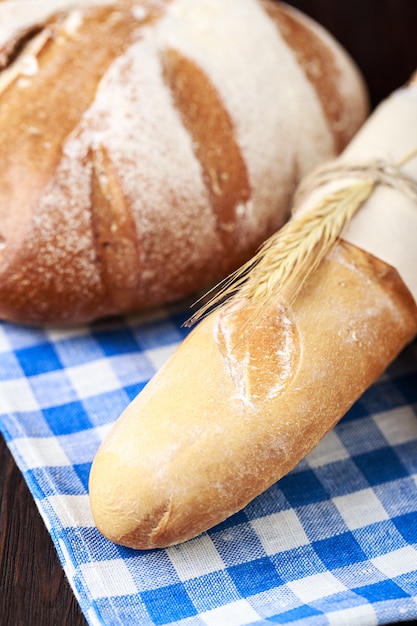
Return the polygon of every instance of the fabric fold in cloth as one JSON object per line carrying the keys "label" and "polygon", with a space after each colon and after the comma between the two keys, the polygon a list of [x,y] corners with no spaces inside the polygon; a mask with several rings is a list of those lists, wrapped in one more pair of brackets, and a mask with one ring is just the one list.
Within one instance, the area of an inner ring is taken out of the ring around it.
{"label": "fabric fold in cloth", "polygon": [[409,346],[310,455],[289,474],[237,514],[192,541],[163,550],[138,552],[109,543],[94,527],[88,500],[88,475],[95,452],[114,421],[189,332],[182,325],[190,314],[189,303],[182,304],[134,316],[66,329],[52,328],[30,329],[6,323],[0,325],[0,427],[42,515],[71,586],[90,625],[157,626],[167,624],[178,626],[264,626],[275,623],[314,626],[374,625],[417,619],[417,341]]}

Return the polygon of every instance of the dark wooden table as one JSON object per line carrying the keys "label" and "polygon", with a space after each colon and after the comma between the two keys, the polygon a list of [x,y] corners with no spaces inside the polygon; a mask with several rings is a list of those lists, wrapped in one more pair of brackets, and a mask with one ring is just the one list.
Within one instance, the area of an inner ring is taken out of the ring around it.
{"label": "dark wooden table", "polygon": [[86,622],[66,579],[62,568],[58,560],[51,540],[25,482],[12,457],[2,437],[0,439],[0,626],[86,626]]}
{"label": "dark wooden table", "polygon": [[415,32],[417,24],[417,0],[287,0],[287,3],[301,10],[315,19],[331,32],[351,55],[360,68],[368,84],[372,105],[375,105],[408,80],[410,76],[417,68],[417,38]]}
{"label": "dark wooden table", "polygon": [[[4,440],[0,439],[0,626],[85,626],[86,622],[67,582],[57,558],[50,538],[22,477],[5,445]],[[288,0],[291,4],[315,18],[339,39],[359,65],[368,83],[372,105],[376,104],[408,79],[417,66],[417,0],[292,0]]]}

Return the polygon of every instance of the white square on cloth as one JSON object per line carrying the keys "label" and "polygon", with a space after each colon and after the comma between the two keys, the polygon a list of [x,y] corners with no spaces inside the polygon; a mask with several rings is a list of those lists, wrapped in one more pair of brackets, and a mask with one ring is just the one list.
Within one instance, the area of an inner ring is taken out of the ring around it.
{"label": "white square on cloth", "polygon": [[307,455],[305,459],[310,467],[313,468],[323,466],[336,461],[348,459],[350,456],[334,430],[331,430],[311,452]]}
{"label": "white square on cloth", "polygon": [[325,572],[313,575],[297,580],[289,582],[288,586],[291,590],[302,602],[307,603],[313,602],[322,598],[346,591],[347,589],[342,583],[329,572]]}
{"label": "white square on cloth", "polygon": [[61,523],[65,527],[74,527],[78,526],[85,527],[93,527],[95,526],[90,507],[88,495],[56,495],[48,497],[48,501],[59,518]]}
{"label": "white square on cloth", "polygon": [[409,442],[417,439],[417,422],[415,413],[411,406],[403,406],[391,411],[382,412],[374,416],[373,419],[389,444],[394,446]]}
{"label": "white square on cloth", "polygon": [[22,458],[28,470],[47,466],[48,467],[70,466],[71,463],[56,437],[39,437],[37,438],[27,438],[15,439],[11,444],[11,448],[15,450]]}
{"label": "white square on cloth", "polygon": [[255,519],[250,523],[257,534],[267,555],[270,555],[289,550],[305,545],[309,544],[309,540],[294,510],[289,510],[275,513],[262,518]]}
{"label": "white square on cloth", "polygon": [[176,571],[181,581],[185,581],[193,578],[202,576],[226,568],[210,537],[203,535],[197,538],[167,549],[166,552]]}
{"label": "white square on cloth", "polygon": [[51,343],[56,343],[77,337],[88,337],[91,331],[91,329],[87,326],[82,326],[76,325],[72,326],[70,325],[65,327],[54,326],[46,327],[45,330],[46,335]]}
{"label": "white square on cloth", "polygon": [[417,551],[410,546],[408,546],[371,559],[372,564],[380,571],[389,578],[392,578],[406,574],[417,570]]}
{"label": "white square on cloth", "polygon": [[137,588],[133,579],[123,559],[114,559],[110,561],[98,561],[89,563],[81,564],[80,569],[86,584],[93,598],[96,599],[103,597],[134,594],[137,593]]}
{"label": "white square on cloth", "polygon": [[156,371],[157,371],[165,364],[175,351],[177,347],[177,344],[173,344],[169,345],[163,346],[156,348],[148,349],[143,352],[149,360]]}
{"label": "white square on cloth", "polygon": [[100,442],[104,441],[104,440],[108,435],[113,427],[113,422],[110,422],[110,423],[99,426],[97,426],[94,430],[95,435],[97,436]]}
{"label": "white square on cloth", "polygon": [[219,626],[219,624],[227,624],[227,626],[242,626],[259,620],[260,616],[257,613],[246,600],[240,600],[230,604],[224,605],[210,611],[199,614],[199,618],[208,626]]}
{"label": "white square on cloth", "polygon": [[69,367],[64,371],[71,382],[76,392],[79,399],[83,399],[109,392],[120,388],[120,383],[108,360],[103,358],[89,363],[82,364],[77,366]]}
{"label": "white square on cloth", "polygon": [[348,495],[334,497],[333,502],[339,511],[349,529],[353,530],[364,527],[370,524],[383,521],[388,520],[389,516],[378,498],[375,494],[373,490],[369,488]]}
{"label": "white square on cloth", "polygon": [[[71,581],[75,578],[76,574],[76,569],[74,565],[73,561],[69,553],[66,545],[62,538],[58,539],[59,545],[61,562],[64,568],[69,581]],[[74,593],[77,593],[76,589],[74,589]]]}
{"label": "white square on cloth", "polygon": [[23,379],[7,380],[1,382],[0,410],[5,413],[24,412],[39,411],[39,404],[36,399],[28,380],[21,378]]}
{"label": "white square on cloth", "polygon": [[360,624],[360,626],[375,626],[379,623],[375,611],[371,605],[367,604],[334,612],[327,615],[328,623],[329,626],[351,626],[354,624]]}
{"label": "white square on cloth", "polygon": [[4,327],[0,327],[0,353],[6,352],[10,352],[11,350],[11,345],[9,341],[6,333],[3,328]]}

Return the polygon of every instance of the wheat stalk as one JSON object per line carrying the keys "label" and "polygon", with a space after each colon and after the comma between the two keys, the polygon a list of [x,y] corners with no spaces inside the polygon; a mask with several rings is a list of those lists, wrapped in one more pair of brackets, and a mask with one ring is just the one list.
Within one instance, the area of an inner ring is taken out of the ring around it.
{"label": "wheat stalk", "polygon": [[344,228],[359,208],[370,196],[376,184],[375,180],[365,179],[351,184],[325,196],[323,200],[299,216],[296,215],[277,232],[267,240],[253,258],[233,273],[217,286],[215,294],[188,320],[187,325],[191,326],[224,300],[234,297],[246,300],[253,304],[265,305],[278,299],[284,291],[288,299],[294,299],[298,294],[303,284],[320,263],[324,256],[333,248]]}
{"label": "wheat stalk", "polygon": [[297,296],[303,284],[320,263],[324,256],[333,248],[344,228],[350,221],[358,209],[369,197],[375,186],[375,182],[371,180],[362,180],[332,193],[303,215],[293,218],[277,233],[269,239],[259,252],[260,257],[255,269],[249,276],[241,290],[241,296],[257,302],[276,297],[284,290],[293,298]]}
{"label": "wheat stalk", "polygon": [[331,162],[316,170],[300,187],[295,199],[297,205],[314,190],[337,178],[341,173],[346,176],[352,175],[359,179],[325,196],[308,210],[294,215],[281,229],[266,241],[254,257],[205,295],[204,299],[213,294],[186,323],[187,327],[192,325],[225,300],[233,298],[246,301],[254,312],[250,318],[251,320],[261,312],[263,307],[282,298],[284,292],[286,301],[291,301],[296,298],[305,282],[335,245],[354,215],[372,193],[376,185],[380,184],[397,189],[411,198],[417,203],[417,182],[399,169],[402,165],[417,157],[417,148],[411,151],[394,165],[381,161],[365,164]]}

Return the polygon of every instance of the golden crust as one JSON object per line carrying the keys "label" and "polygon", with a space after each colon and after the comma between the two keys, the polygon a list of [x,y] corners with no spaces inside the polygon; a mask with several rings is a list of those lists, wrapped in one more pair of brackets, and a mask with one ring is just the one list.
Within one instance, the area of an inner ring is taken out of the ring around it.
{"label": "golden crust", "polygon": [[[90,497],[93,516],[100,531],[111,540],[138,549],[168,546],[192,538],[237,511],[294,467],[322,438],[417,333],[417,306],[395,270],[352,245],[341,242],[311,277],[292,307],[278,304],[265,311],[254,327],[244,327],[249,312],[239,304],[229,305],[212,314],[195,329],[170,360],[126,410],[100,449],[93,464],[90,480]],[[204,367],[196,367],[204,354]]]}

